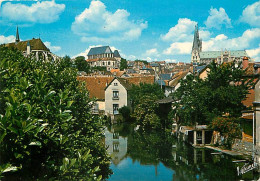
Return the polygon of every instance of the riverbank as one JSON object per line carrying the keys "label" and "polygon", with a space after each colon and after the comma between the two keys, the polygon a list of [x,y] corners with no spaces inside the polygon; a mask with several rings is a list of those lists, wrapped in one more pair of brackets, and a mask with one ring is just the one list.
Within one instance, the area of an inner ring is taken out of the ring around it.
{"label": "riverbank", "polygon": [[248,155],[246,155],[235,151],[224,149],[219,148],[219,147],[210,146],[206,146],[204,147],[215,151],[217,151],[231,156],[240,157],[247,160],[249,160],[252,158]]}

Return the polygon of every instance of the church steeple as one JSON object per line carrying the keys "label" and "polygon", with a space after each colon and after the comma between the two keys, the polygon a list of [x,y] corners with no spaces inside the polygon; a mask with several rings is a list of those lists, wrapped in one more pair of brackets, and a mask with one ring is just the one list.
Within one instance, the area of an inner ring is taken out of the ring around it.
{"label": "church steeple", "polygon": [[16,43],[20,42],[19,34],[18,27],[17,25],[16,35],[16,39],[15,41]]}
{"label": "church steeple", "polygon": [[192,51],[196,51],[194,50],[199,51],[201,51],[202,47],[201,46],[201,40],[199,38],[199,34],[198,25],[195,25],[194,37]]}
{"label": "church steeple", "polygon": [[194,37],[191,56],[191,62],[194,63],[199,63],[200,59],[200,53],[202,50],[202,41],[203,40],[199,39],[199,34],[198,25],[195,25]]}

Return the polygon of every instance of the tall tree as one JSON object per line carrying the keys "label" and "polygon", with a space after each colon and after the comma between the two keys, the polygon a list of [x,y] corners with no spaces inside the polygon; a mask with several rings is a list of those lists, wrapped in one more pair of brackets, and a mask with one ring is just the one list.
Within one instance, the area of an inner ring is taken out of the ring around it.
{"label": "tall tree", "polygon": [[196,76],[192,75],[187,76],[187,78],[181,81],[181,85],[174,94],[173,96],[176,101],[175,103],[176,109],[174,110],[180,119],[179,121],[183,124],[190,125],[195,125],[196,123],[203,124],[209,124],[215,116],[216,117],[221,116],[225,114],[231,117],[239,117],[244,107],[241,100],[245,99],[249,89],[252,85],[251,81],[244,77],[245,71],[238,66],[233,63],[218,65],[213,62],[209,65],[208,77],[204,81],[200,79]]}
{"label": "tall tree", "polygon": [[147,128],[154,128],[156,129],[161,127],[160,119],[157,113],[159,107],[156,103],[157,100],[164,98],[164,94],[159,85],[157,84],[140,84],[139,86],[133,85],[132,89],[130,91],[130,96],[134,110],[132,116],[136,119],[137,123]]}
{"label": "tall tree", "polygon": [[120,70],[123,71],[125,69],[127,69],[127,63],[126,59],[121,58],[120,66]]}
{"label": "tall tree", "polygon": [[83,71],[87,73],[91,72],[90,71],[90,67],[86,60],[85,61],[85,57],[83,56],[79,56],[75,58],[75,63],[76,67],[79,71]]}

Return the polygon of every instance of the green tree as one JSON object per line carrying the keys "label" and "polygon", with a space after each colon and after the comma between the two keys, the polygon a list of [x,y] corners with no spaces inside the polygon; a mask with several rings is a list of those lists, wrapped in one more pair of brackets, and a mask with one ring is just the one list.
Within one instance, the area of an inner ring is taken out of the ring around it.
{"label": "green tree", "polygon": [[0,169],[2,176],[10,175],[10,170],[18,170],[11,176],[21,180],[53,179],[58,180],[99,180],[102,178],[107,178],[111,171],[109,167],[110,162],[104,146],[101,141],[103,120],[99,117],[93,116],[90,112],[92,104],[84,85],[76,80],[77,70],[68,65],[71,59],[67,58],[53,62],[37,61],[33,59],[25,58],[19,51],[0,48],[0,83],[1,87],[0,98],[1,103],[0,118]]}
{"label": "green tree", "polygon": [[73,63],[71,59],[68,55],[66,55],[60,60],[63,66],[66,67],[72,67]]}
{"label": "green tree", "polygon": [[136,119],[137,123],[141,125],[146,128],[153,128],[157,129],[161,127],[162,124],[157,112],[159,107],[157,103],[155,102],[160,99],[164,98],[164,94],[159,85],[157,84],[140,84],[139,86],[133,85],[131,90],[130,91],[130,96],[134,110],[132,116]]}
{"label": "green tree", "polygon": [[208,72],[208,76],[204,81],[193,75],[189,75],[185,79],[181,81],[181,85],[173,95],[173,97],[175,100],[175,110],[173,110],[178,117],[181,124],[186,125],[195,125],[196,123],[203,124],[209,124],[213,118],[221,116],[225,114],[231,117],[239,117],[244,107],[241,100],[245,99],[249,89],[252,85],[252,82],[245,77],[244,78],[245,71],[238,66],[234,63],[218,65],[214,62],[209,65],[210,72]]}
{"label": "green tree", "polygon": [[134,61],[138,62],[142,62],[146,65],[148,65],[148,62],[145,60],[140,60],[137,59]]}
{"label": "green tree", "polygon": [[159,85],[157,84],[148,84],[142,83],[139,85],[133,85],[130,91],[130,97],[132,102],[132,106],[134,107],[141,102],[140,99],[142,96],[149,95],[154,95],[158,100],[164,98],[164,94]]}
{"label": "green tree", "polygon": [[126,59],[121,58],[120,66],[120,70],[123,71],[125,69],[127,69],[127,63]]}
{"label": "green tree", "polygon": [[125,121],[129,121],[131,118],[130,119],[130,114],[131,112],[129,107],[125,106],[124,106],[120,108],[119,109],[119,113],[122,114],[123,117]]}
{"label": "green tree", "polygon": [[145,128],[150,128],[157,129],[161,127],[160,120],[157,114],[156,115],[156,111],[158,108],[158,104],[156,104],[157,98],[155,95],[145,95],[141,97],[140,98],[140,103],[135,107],[133,115],[137,122],[137,124],[139,124]]}
{"label": "green tree", "polygon": [[75,58],[75,62],[76,68],[80,71],[85,71],[83,72],[89,73],[90,71],[90,67],[87,61],[86,61],[84,56],[79,56]]}
{"label": "green tree", "polygon": [[232,144],[232,140],[235,138],[240,138],[241,136],[241,129],[239,123],[239,119],[237,118],[218,117],[217,117],[215,118],[214,118],[210,125],[210,129],[211,128],[219,132],[225,139],[225,143],[223,144],[230,148]]}

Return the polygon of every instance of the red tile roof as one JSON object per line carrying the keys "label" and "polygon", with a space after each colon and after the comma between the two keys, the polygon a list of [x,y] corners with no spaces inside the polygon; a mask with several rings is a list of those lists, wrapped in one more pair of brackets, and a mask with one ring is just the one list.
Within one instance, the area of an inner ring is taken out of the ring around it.
{"label": "red tile roof", "polygon": [[[104,100],[105,98],[105,89],[108,84],[115,78],[111,76],[79,76],[78,75],[77,80],[86,82],[86,87],[89,92],[90,99],[91,98],[96,98],[99,100]],[[126,79],[128,84],[133,84],[138,85],[141,83],[153,84],[154,82],[154,76],[141,76],[137,77],[128,77],[123,79]]]}
{"label": "red tile roof", "polygon": [[90,99],[91,98],[97,98],[99,100],[104,100],[105,98],[105,89],[108,84],[114,79],[114,77],[102,76],[81,76],[77,77],[77,80],[86,82],[86,87],[89,92]]}
{"label": "red tile roof", "polygon": [[[252,107],[253,105],[254,100],[255,102],[255,89],[251,88],[253,89],[250,89],[248,95],[247,93],[246,99],[242,101],[243,105],[245,105],[247,107]],[[257,83],[259,81],[258,78],[256,78],[252,81],[255,83]]]}

